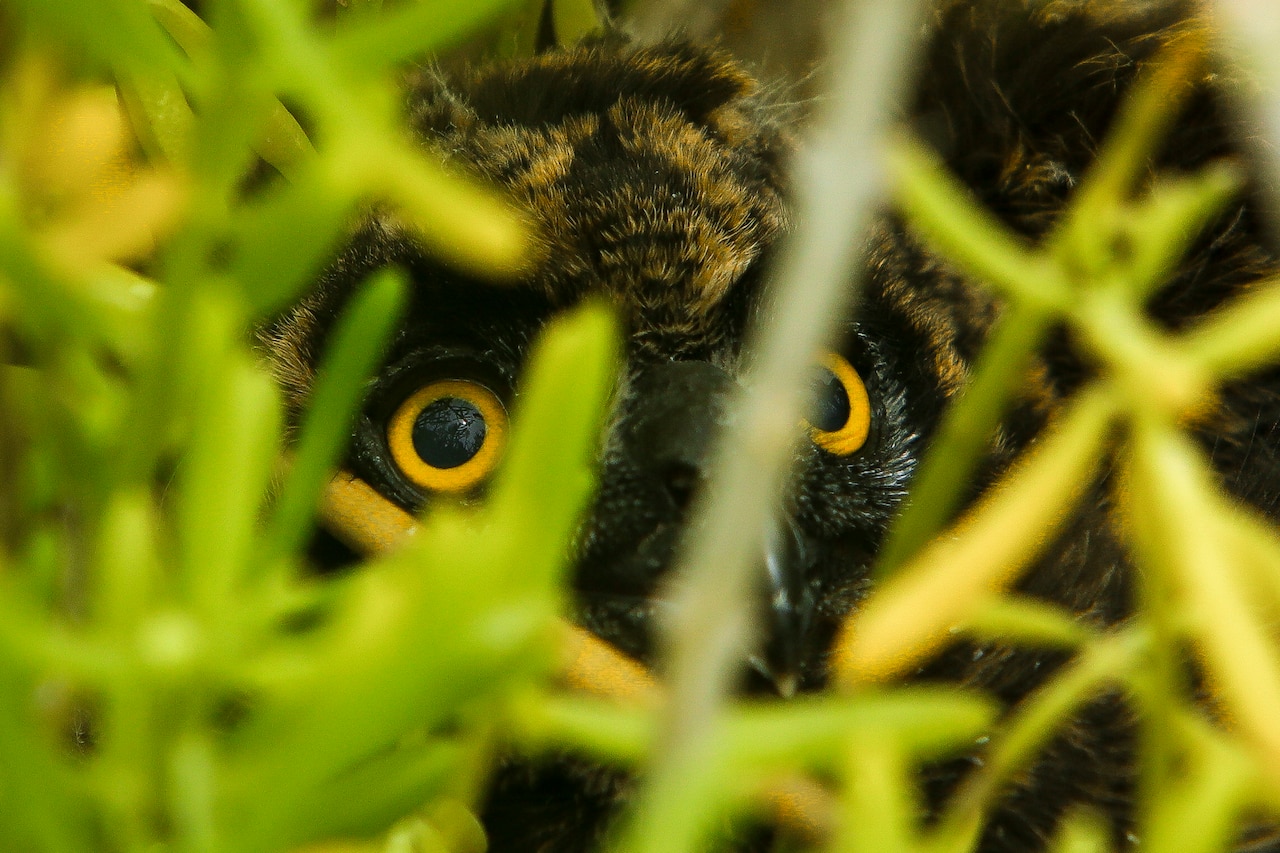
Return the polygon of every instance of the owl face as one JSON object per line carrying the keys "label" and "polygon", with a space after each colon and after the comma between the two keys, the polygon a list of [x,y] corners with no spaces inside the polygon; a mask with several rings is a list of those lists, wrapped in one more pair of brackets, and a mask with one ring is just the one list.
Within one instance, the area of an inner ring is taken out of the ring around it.
{"label": "owl face", "polygon": [[[353,432],[347,465],[389,499],[410,510],[441,499],[479,500],[501,460],[530,347],[543,325],[586,299],[610,303],[625,327],[624,360],[598,456],[598,491],[574,542],[573,575],[578,621],[628,654],[648,660],[674,550],[706,481],[708,451],[733,414],[729,404],[745,376],[743,334],[769,303],[762,286],[774,248],[790,227],[786,202],[787,116],[770,106],[751,77],[715,50],[685,45],[642,47],[609,38],[582,47],[487,69],[448,83],[426,74],[413,83],[408,101],[410,125],[426,145],[504,190],[528,214],[538,236],[533,264],[519,281],[496,283],[441,265],[391,215],[371,214],[310,294],[263,332],[264,347],[295,410],[303,407],[325,334],[355,286],[379,267],[398,265],[411,279],[411,302]],[[800,425],[795,474],[759,556],[757,610],[765,641],[748,652],[746,690],[781,693],[822,688],[831,633],[868,591],[868,569],[944,410],[962,385],[1002,306],[916,241],[890,211],[865,236],[864,291],[833,352],[812,353],[816,404]],[[947,4],[943,7],[909,115],[959,179],[1005,224],[1033,240],[1051,227],[1085,173],[1136,71],[1156,49],[1196,25],[1179,4],[1118,12],[1103,4]],[[1105,809],[1118,828],[1131,826],[1135,746],[1132,713],[1112,694],[1079,711],[991,817],[978,848],[990,852],[1041,850],[1060,816],[1077,803]],[[567,757],[536,768],[516,763],[501,773],[486,809],[493,850],[592,849],[626,792],[626,776]],[[1101,482],[1018,587],[1100,626],[1123,620],[1131,609],[1130,568]],[[1154,317],[1176,329],[1277,268],[1247,196],[1202,235],[1149,306]],[[1276,518],[1280,453],[1258,450],[1280,416],[1275,372],[1224,388],[1218,418],[1200,432],[1228,491]],[[1092,370],[1065,335],[1057,334],[1030,365],[1023,395],[999,427],[970,499],[1034,438],[1059,401]],[[1009,705],[1020,701],[1064,662],[1061,652],[960,641],[914,675],[975,686]],[[1212,77],[1199,84],[1158,161],[1160,169],[1185,170],[1236,150]],[[964,757],[927,768],[921,781],[928,807],[936,808],[974,766]]]}
{"label": "owl face", "polygon": [[[625,328],[624,362],[599,457],[599,489],[576,542],[574,581],[579,621],[632,656],[649,659],[654,622],[663,607],[662,586],[694,499],[705,489],[709,449],[724,427],[743,371],[743,332],[763,306],[761,284],[772,248],[788,227],[782,171],[790,141],[753,80],[722,54],[690,46],[641,47],[605,42],[492,69],[450,86],[428,76],[417,80],[409,100],[411,125],[425,143],[445,152],[455,164],[501,186],[529,213],[539,237],[532,271],[514,283],[485,281],[439,264],[392,217],[372,216],[310,295],[268,330],[277,366],[298,405],[310,384],[316,345],[354,286],[375,269],[395,264],[410,273],[412,302],[369,394],[350,448],[349,467],[397,504],[413,510],[443,496],[477,499],[498,466],[530,346],[545,323],[586,299],[613,305]],[[768,640],[750,655],[749,688],[789,692],[821,686],[825,651],[837,623],[866,590],[866,568],[907,486],[921,442],[937,413],[938,370],[955,370],[960,356],[934,341],[931,355],[903,364],[903,342],[920,336],[890,299],[872,299],[861,321],[848,323],[838,352],[813,353],[817,406],[803,425],[795,486],[784,496],[782,517],[759,557],[759,612]]]}

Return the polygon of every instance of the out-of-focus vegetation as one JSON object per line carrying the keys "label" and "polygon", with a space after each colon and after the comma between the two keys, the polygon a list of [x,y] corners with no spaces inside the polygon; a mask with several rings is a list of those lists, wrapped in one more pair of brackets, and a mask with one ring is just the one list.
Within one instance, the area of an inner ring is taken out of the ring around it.
{"label": "out-of-focus vegetation", "polygon": [[[472,813],[497,749],[571,748],[622,765],[644,765],[655,745],[652,712],[554,688],[565,545],[589,490],[592,447],[611,380],[611,320],[593,309],[565,319],[546,337],[526,381],[507,463],[482,509],[436,509],[405,548],[335,583],[309,577],[301,552],[363,386],[404,298],[396,272],[371,278],[333,334],[313,407],[285,447],[280,397],[248,348],[251,327],[301,293],[362,203],[394,205],[436,252],[496,275],[519,271],[526,234],[505,205],[409,143],[398,126],[394,74],[398,64],[470,40],[499,55],[531,48],[542,3],[354,0],[322,15],[302,0],[206,0],[199,17],[175,0],[11,0],[0,8],[0,767],[0,848],[9,851],[80,851],[482,850],[484,837]],[[891,163],[909,219],[955,261],[1003,291],[1014,306],[944,434],[884,560],[895,572],[842,639],[837,674],[847,690],[787,703],[739,706],[724,718],[711,759],[630,835],[650,850],[692,850],[730,815],[782,809],[788,844],[857,851],[967,850],[992,803],[1070,712],[1105,687],[1128,689],[1143,715],[1141,840],[1145,850],[1224,850],[1244,817],[1280,809],[1280,664],[1270,621],[1280,606],[1280,546],[1271,527],[1225,500],[1180,426],[1217,383],[1275,357],[1278,295],[1268,287],[1176,339],[1147,325],[1140,307],[1196,230],[1239,186],[1229,167],[1136,188],[1146,153],[1174,114],[1174,62],[1143,87],[1064,224],[1040,250],[1025,248],[962,197],[925,151],[904,142]],[[1119,462],[1143,588],[1140,614],[1115,632],[1092,632],[1058,611],[1001,594],[1090,476],[1105,438],[1119,422],[1128,426]],[[1110,367],[957,536],[930,546],[1040,332],[1059,318],[1075,325]],[[938,689],[881,686],[955,631],[1077,651],[1075,661],[999,724],[987,699]],[[916,766],[988,742],[986,761],[935,824],[919,824]],[[1179,677],[1183,649],[1195,649],[1228,727],[1215,723]],[[1101,851],[1111,839],[1094,815],[1075,815],[1064,825],[1059,850]],[[552,10],[561,36],[590,29],[589,3],[558,2]],[[1133,251],[1110,254],[1120,227]]]}
{"label": "out-of-focus vegetation", "polygon": [[[337,245],[359,205],[374,201],[396,206],[442,254],[501,273],[519,268],[526,234],[504,203],[445,169],[399,130],[394,68],[520,10],[510,3],[358,4],[321,21],[301,2],[205,3],[208,24],[175,0],[41,1],[6,5],[0,87],[0,327],[3,331],[3,548],[0,552],[0,847],[7,851],[280,850],[321,839],[375,837],[400,821],[387,843],[421,849],[479,849],[484,840],[469,811],[511,696],[542,680],[552,666],[563,549],[589,488],[589,451],[610,381],[611,320],[595,310],[565,320],[540,348],[504,475],[483,511],[439,511],[413,545],[343,582],[320,584],[305,573],[301,556],[324,484],[345,443],[349,421],[403,299],[403,283],[394,271],[373,277],[347,310],[330,342],[313,408],[298,427],[285,465],[280,395],[249,349],[251,327],[298,295]],[[306,135],[281,100],[308,124]]]}

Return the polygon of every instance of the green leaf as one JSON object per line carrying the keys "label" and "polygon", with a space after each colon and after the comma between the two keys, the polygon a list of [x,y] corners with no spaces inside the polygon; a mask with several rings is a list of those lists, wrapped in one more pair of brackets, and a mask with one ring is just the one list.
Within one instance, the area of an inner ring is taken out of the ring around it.
{"label": "green leaf", "polygon": [[1187,352],[1190,357],[1221,378],[1226,379],[1236,377],[1274,361],[1280,353],[1280,335],[1275,334],[1280,325],[1280,279],[1274,278],[1257,283],[1247,292],[1201,322],[1186,334]]}
{"label": "green leaf", "polygon": [[[562,581],[563,559],[546,559],[562,548],[593,485],[597,451],[595,438],[602,425],[606,405],[611,395],[619,357],[617,349],[618,331],[612,313],[605,305],[592,303],[578,309],[571,315],[553,320],[544,332],[542,342],[525,367],[522,396],[513,418],[512,438],[506,459],[492,489],[486,513],[503,525],[511,553],[507,555],[509,575],[498,579],[517,588],[551,590]],[[541,560],[523,559],[521,554],[544,555]]]}
{"label": "green leaf", "polygon": [[349,222],[356,199],[344,185],[335,186],[324,171],[312,165],[298,173],[290,184],[279,186],[264,198],[244,205],[238,210],[233,226],[236,238],[229,271],[239,285],[254,317],[268,317],[299,297],[303,289],[312,283],[350,228]]}
{"label": "green leaf", "polygon": [[234,621],[230,614],[237,610],[236,601],[259,554],[254,535],[277,457],[281,415],[278,391],[263,370],[237,351],[217,372],[198,404],[188,449],[181,472],[177,518],[182,570],[199,612],[213,625]]}
{"label": "green leaf", "polygon": [[134,0],[96,0],[92,2],[78,2],[74,0],[16,0],[20,10],[48,32],[58,34],[60,40],[72,41],[89,55],[97,58],[113,68],[145,73],[175,68],[180,60],[176,51],[142,4]]}
{"label": "green leaf", "polygon": [[212,30],[194,11],[179,0],[147,0],[147,4],[153,17],[190,57],[196,58],[209,48],[213,40]]}
{"label": "green leaf", "polygon": [[1001,596],[995,598],[976,612],[965,626],[965,632],[985,641],[999,641],[1051,648],[1074,648],[1095,639],[1090,629],[1065,609],[1027,596]]}
{"label": "green leaf", "polygon": [[272,515],[265,563],[295,553],[310,530],[324,485],[342,453],[350,435],[350,426],[362,402],[367,381],[378,363],[404,308],[406,290],[402,274],[385,269],[357,288],[329,340],[329,346],[316,372],[316,382],[310,396],[308,409],[301,424],[291,466]]}
{"label": "green leaf", "polygon": [[1030,562],[1046,547],[1094,477],[1118,406],[1107,388],[1095,388],[1079,395],[1020,461],[955,524],[951,534],[937,538],[900,571],[843,628],[832,655],[835,677],[847,687],[884,679],[909,670],[950,639],[952,629],[968,621],[990,595],[1010,587]]}
{"label": "green leaf", "polygon": [[525,270],[532,242],[528,220],[511,202],[443,164],[437,155],[406,144],[358,133],[344,140],[340,150],[333,152],[330,167],[336,184],[342,175],[353,190],[358,188],[393,203],[398,211],[417,232],[428,249],[443,260],[481,275],[509,278]]}
{"label": "green leaf", "polygon": [[383,830],[395,821],[444,791],[456,775],[466,754],[464,748],[450,740],[432,740],[425,745],[393,748],[390,752],[359,763],[314,791],[305,811],[299,812],[291,837],[300,842],[333,837],[366,836]]}
{"label": "green leaf", "polygon": [[1028,365],[1049,324],[1051,315],[1020,305],[1012,305],[997,321],[984,348],[979,356],[969,383],[950,403],[913,485],[908,505],[893,524],[873,571],[877,579],[887,578],[949,522],[965,494],[995,430],[1021,386]]}
{"label": "green leaf", "polygon": [[1031,308],[1043,311],[1066,308],[1071,302],[1066,283],[1051,260],[1033,249],[1006,227],[990,212],[978,205],[970,192],[948,172],[938,156],[920,143],[900,136],[888,151],[887,164],[893,176],[895,198],[902,207],[910,225],[928,239],[932,247],[979,282]]}
{"label": "green leaf", "polygon": [[139,74],[122,71],[117,76],[117,86],[135,133],[150,158],[157,162],[183,163],[188,151],[194,120],[194,116],[175,75],[165,72]]}

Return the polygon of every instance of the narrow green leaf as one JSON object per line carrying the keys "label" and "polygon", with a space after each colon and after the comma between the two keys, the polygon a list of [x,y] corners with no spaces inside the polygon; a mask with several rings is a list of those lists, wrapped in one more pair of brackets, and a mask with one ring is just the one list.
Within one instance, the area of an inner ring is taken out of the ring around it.
{"label": "narrow green leaf", "polygon": [[93,611],[97,627],[118,642],[131,643],[142,617],[160,590],[162,576],[159,549],[155,537],[159,524],[149,496],[140,490],[121,491],[112,495],[104,512],[97,548],[97,587]]}
{"label": "narrow green leaf", "polygon": [[357,765],[316,790],[303,810],[298,812],[289,837],[300,843],[334,837],[366,836],[384,830],[395,821],[443,792],[458,772],[467,751],[457,743],[449,740],[433,740],[424,745],[400,748]]}
{"label": "narrow green leaf", "polygon": [[335,187],[319,169],[310,168],[298,173],[290,184],[277,187],[266,198],[241,207],[234,223],[236,239],[229,272],[238,283],[254,317],[267,317],[298,297],[303,288],[314,282],[324,263],[336,250],[338,242],[347,229],[356,199],[341,186]]}
{"label": "narrow green leaf", "polygon": [[117,87],[135,133],[149,157],[156,162],[183,163],[189,149],[194,117],[175,75],[165,72],[138,74],[123,71],[117,74]]}
{"label": "narrow green leaf", "polygon": [[275,101],[268,112],[260,138],[254,144],[254,150],[267,162],[289,178],[295,178],[304,163],[315,155],[315,150],[305,132],[295,117],[279,101]]}
{"label": "narrow green leaf", "polygon": [[[287,176],[292,176],[299,165],[315,152],[296,118],[279,101],[275,101],[267,117],[261,138],[254,144],[254,150],[267,162]],[[192,11],[178,0],[148,0],[152,13],[156,19],[191,58],[199,57],[213,45],[213,31]]]}
{"label": "narrow green leaf", "polygon": [[947,171],[940,158],[921,143],[906,137],[899,137],[888,150],[887,165],[893,177],[895,198],[906,214],[909,225],[927,238],[933,248],[980,282],[1026,307],[1046,311],[1070,306],[1070,296],[1058,270],[1048,257],[1036,252],[997,220],[994,215],[980,206],[965,187]]}
{"label": "narrow green leaf", "polygon": [[237,610],[235,603],[251,561],[257,556],[254,535],[278,453],[281,413],[278,392],[268,376],[243,353],[235,353],[216,374],[199,404],[180,478],[178,518],[182,569],[199,611],[214,626],[233,621],[229,615]]}
{"label": "narrow green leaf", "polygon": [[916,758],[937,758],[972,744],[975,739],[985,734],[996,718],[998,707],[987,698],[950,687],[909,686],[845,697],[797,697],[784,704],[771,702],[742,704],[725,721],[724,737],[729,752],[739,763],[765,766],[802,761],[826,769],[836,769],[849,733],[861,731],[892,741],[905,753]]}
{"label": "narrow green leaf", "polygon": [[910,768],[900,747],[894,740],[871,732],[852,730],[843,749],[842,774],[844,778],[841,806],[842,817],[835,848],[850,853],[883,853],[887,851],[910,851],[913,845],[915,819],[920,807],[915,800]]}
{"label": "narrow green leaf", "polygon": [[271,519],[267,561],[295,553],[310,529],[324,484],[344,449],[353,419],[361,404],[367,380],[380,359],[401,314],[406,296],[402,274],[388,270],[377,273],[356,291],[329,339],[329,345],[318,369],[307,412],[301,425],[292,464]]}
{"label": "narrow green leaf", "polygon": [[536,590],[557,583],[565,561],[555,558],[570,534],[592,486],[598,434],[613,387],[618,360],[616,322],[605,304],[589,304],[567,317],[551,322],[524,372],[522,397],[515,416],[508,456],[492,490],[487,512],[506,527],[504,534],[513,547],[530,557],[522,560],[512,553],[509,566],[513,573],[504,581]]}
{"label": "narrow green leaf", "polygon": [[1090,629],[1064,608],[1025,596],[998,596],[977,610],[964,628],[965,632],[985,641],[998,641],[1052,648],[1074,648],[1082,645],[1094,638]]}
{"label": "narrow green leaf", "polygon": [[1244,294],[1194,327],[1186,336],[1187,355],[1223,379],[1233,378],[1271,362],[1280,354],[1280,335],[1275,334],[1280,325],[1280,279],[1270,279],[1256,283]]}
{"label": "narrow green leaf", "polygon": [[331,168],[337,181],[344,175],[350,189],[370,192],[395,204],[399,211],[417,231],[428,248],[444,260],[483,275],[509,277],[522,271],[527,263],[530,238],[528,222],[511,203],[444,165],[431,154],[402,143],[388,143],[386,139],[358,134],[344,140],[340,150],[332,152]]}
{"label": "narrow green leaf", "polygon": [[614,701],[574,695],[538,694],[523,697],[511,705],[512,735],[518,749],[527,754],[556,751],[568,745],[584,753],[614,764],[636,764],[643,760],[653,745],[656,729],[652,714],[644,709],[624,706]]}
{"label": "narrow green leaf", "polygon": [[948,803],[933,833],[934,850],[955,853],[971,850],[983,819],[1005,787],[1030,765],[1041,748],[1072,713],[1104,687],[1122,682],[1138,664],[1150,637],[1142,631],[1129,630],[1088,646],[1076,659],[1019,704],[992,743],[981,768],[969,776]]}
{"label": "narrow green leaf", "polygon": [[1050,323],[1050,315],[1017,304],[1008,308],[996,324],[975,366],[970,383],[946,411],[937,434],[914,481],[907,506],[894,523],[873,571],[880,580],[892,574],[908,557],[919,549],[949,521],[970,485],[971,476],[984,457],[994,431],[1020,387],[1030,359]]}
{"label": "narrow green leaf", "polygon": [[212,30],[194,11],[179,0],[147,0],[147,4],[153,17],[190,57],[197,57],[209,48],[213,40]]}
{"label": "narrow green leaf", "polygon": [[1238,165],[1228,162],[1213,163],[1190,177],[1163,178],[1155,182],[1147,196],[1135,205],[1128,220],[1129,258],[1120,257],[1116,259],[1122,265],[1135,293],[1143,299],[1165,284],[1184,258],[1191,242],[1242,190],[1245,176]]}
{"label": "narrow green leaf", "polygon": [[1197,655],[1202,662],[1215,695],[1225,706],[1241,736],[1253,746],[1273,780],[1280,780],[1280,732],[1274,724],[1280,717],[1280,650],[1263,618],[1264,613],[1239,574],[1225,564],[1231,547],[1212,520],[1223,516],[1222,498],[1216,490],[1216,475],[1188,438],[1161,424],[1146,422],[1135,432],[1131,457],[1132,512],[1148,514],[1153,534],[1136,540],[1144,572],[1164,572],[1174,585],[1174,596]]}

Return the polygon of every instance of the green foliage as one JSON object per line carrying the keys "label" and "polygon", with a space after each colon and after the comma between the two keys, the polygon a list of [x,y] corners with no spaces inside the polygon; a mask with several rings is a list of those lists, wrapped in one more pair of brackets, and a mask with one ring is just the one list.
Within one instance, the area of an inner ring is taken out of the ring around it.
{"label": "green foliage", "polygon": [[[459,261],[503,271],[519,267],[525,236],[506,206],[412,145],[397,126],[389,68],[408,56],[438,49],[499,11],[502,4],[414,3],[372,17],[356,10],[328,25],[287,1],[211,3],[212,28],[173,0],[18,5],[21,36],[3,57],[3,149],[0,160],[0,325],[4,329],[3,546],[0,554],[0,846],[7,850],[280,850],[325,838],[373,836],[417,810],[386,842],[475,847],[476,825],[448,802],[471,800],[508,698],[549,674],[562,600],[563,549],[588,494],[595,433],[611,383],[612,321],[599,306],[582,310],[547,335],[533,362],[504,472],[483,510],[440,509],[410,546],[345,581],[322,584],[302,571],[302,552],[325,484],[405,296],[398,273],[375,275],[351,302],[332,337],[308,411],[284,459],[280,395],[249,349],[251,326],[299,294],[365,203],[389,203]],[[277,98],[287,98],[309,120],[314,147]],[[89,65],[68,70],[66,55],[89,56]],[[120,95],[93,81],[113,77]]]}
{"label": "green foliage", "polygon": [[[541,3],[352,0],[330,21],[299,0],[209,1],[209,25],[175,0],[22,0],[0,10],[17,34],[0,51],[0,848],[17,851],[276,851],[343,838],[360,850],[479,850],[473,803],[499,746],[533,752],[568,746],[608,762],[640,766],[662,747],[652,708],[573,695],[554,686],[566,543],[589,492],[591,460],[612,377],[614,334],[605,310],[592,305],[555,324],[527,372],[508,457],[483,508],[437,507],[405,547],[336,582],[308,578],[300,552],[363,389],[405,297],[396,271],[372,277],[338,323],[310,409],[285,448],[280,397],[247,345],[252,326],[299,294],[364,203],[393,205],[437,253],[495,276],[519,271],[527,234],[505,203],[445,168],[398,129],[391,73],[398,63],[473,37],[508,55],[530,49]],[[1155,329],[1140,311],[1195,232],[1239,187],[1229,166],[1140,186],[1148,151],[1175,113],[1177,63],[1164,67],[1139,91],[1064,223],[1042,247],[1025,246],[972,204],[915,142],[897,144],[891,165],[909,222],[955,263],[1006,295],[1010,305],[963,401],[953,409],[882,562],[883,589],[853,623],[838,652],[845,693],[733,709],[678,798],[656,803],[637,844],[651,850],[693,850],[729,816],[774,807],[791,828],[789,843],[852,851],[966,850],[990,806],[1072,711],[1103,689],[1127,688],[1143,711],[1142,844],[1152,850],[1224,850],[1241,815],[1280,809],[1280,661],[1267,620],[1280,609],[1280,544],[1273,529],[1219,495],[1206,461],[1182,431],[1215,385],[1275,358],[1280,294],[1269,285],[1177,337]],[[1138,616],[1116,631],[1094,631],[1054,608],[1004,593],[1088,481],[1116,424],[1129,428],[1118,458],[1144,602]],[[1045,328],[1070,322],[1108,370],[1069,406],[1035,451],[956,533],[936,540]],[[954,632],[1079,652],[1071,664],[1002,721],[987,698],[937,688],[879,686]],[[931,827],[920,826],[916,767],[988,740],[986,760]],[[1196,650],[1230,730],[1215,722],[1179,678],[1183,648]],[[1107,850],[1109,830],[1085,813],[1066,820],[1057,850]],[[570,39],[591,28],[590,3],[566,0],[552,5],[555,32]]]}
{"label": "green foliage", "polygon": [[[1218,385],[1276,358],[1276,284],[1267,283],[1182,334],[1168,334],[1145,316],[1145,300],[1175,267],[1192,239],[1241,188],[1241,178],[1230,164],[1214,164],[1193,175],[1144,182],[1152,150],[1177,112],[1201,53],[1193,44],[1149,69],[1130,98],[1091,173],[1057,227],[1038,248],[1025,245],[972,203],[927,150],[902,140],[893,158],[899,197],[912,225],[959,266],[1002,293],[1010,304],[964,398],[950,412],[913,493],[917,500],[900,519],[882,561],[883,590],[849,625],[837,651],[837,669],[852,690],[907,669],[958,629],[1022,642],[1079,645],[1076,660],[1014,711],[994,737],[984,768],[966,781],[929,840],[947,850],[966,850],[980,828],[983,812],[1073,710],[1107,686],[1124,686],[1137,702],[1143,733],[1138,836],[1146,850],[1222,850],[1234,841],[1242,815],[1274,813],[1280,802],[1280,662],[1273,625],[1280,540],[1267,522],[1223,496],[1207,458],[1184,431],[1204,414]],[[1071,630],[1060,614],[1001,595],[1040,549],[1097,472],[1117,427],[1122,427],[1115,490],[1139,573],[1140,611],[1124,626],[1090,637]],[[1027,458],[947,535],[929,541],[955,505],[984,443],[1018,388],[1017,379],[1051,321],[1067,324],[1102,366],[1099,378],[1077,393]],[[1216,711],[1231,722],[1230,732],[1216,727],[1184,676],[1183,654],[1192,649],[1213,688]],[[1067,826],[1063,848],[1098,849],[1086,828]]]}

